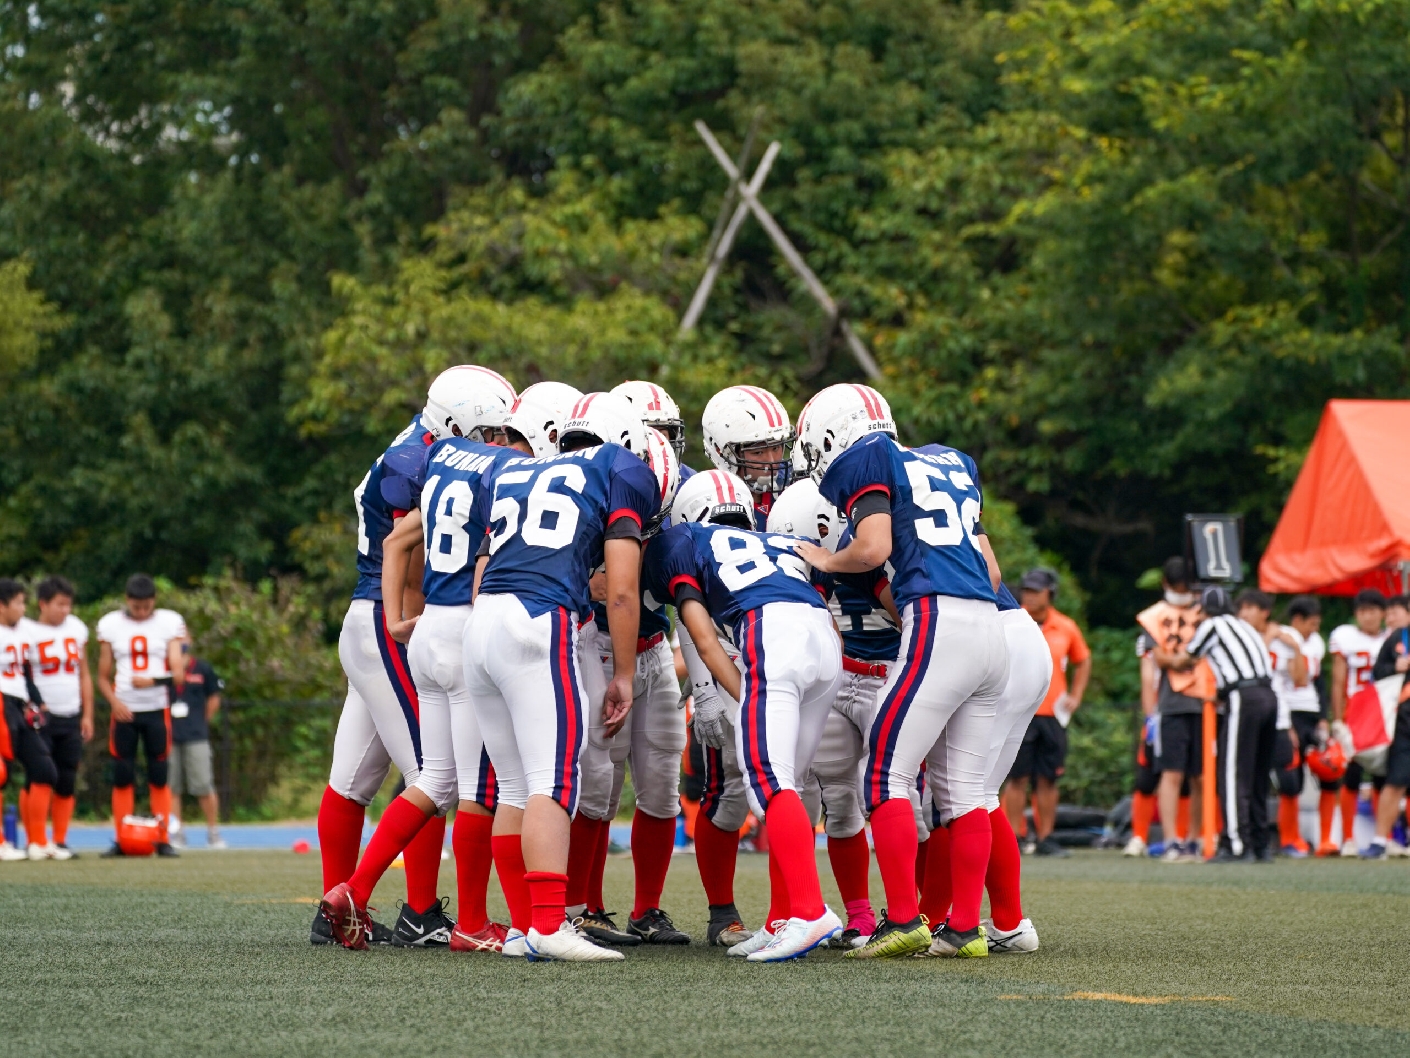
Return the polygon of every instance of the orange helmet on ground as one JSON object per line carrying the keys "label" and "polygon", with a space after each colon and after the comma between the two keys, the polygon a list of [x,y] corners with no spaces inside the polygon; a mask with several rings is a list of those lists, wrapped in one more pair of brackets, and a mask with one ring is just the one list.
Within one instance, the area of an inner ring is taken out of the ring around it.
{"label": "orange helmet on ground", "polygon": [[126,815],[118,827],[117,838],[118,844],[126,856],[150,856],[155,852],[157,844],[162,840],[159,820],[154,818]]}
{"label": "orange helmet on ground", "polygon": [[1306,755],[1307,764],[1319,781],[1336,782],[1343,778],[1347,769],[1347,762],[1341,744],[1333,738],[1323,747],[1310,749]]}

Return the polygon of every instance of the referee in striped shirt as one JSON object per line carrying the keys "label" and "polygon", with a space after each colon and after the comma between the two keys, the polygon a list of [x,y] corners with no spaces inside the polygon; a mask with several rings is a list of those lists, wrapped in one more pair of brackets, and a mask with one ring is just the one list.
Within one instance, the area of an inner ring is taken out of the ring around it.
{"label": "referee in striped shirt", "polygon": [[[1224,814],[1224,828],[1214,862],[1272,862],[1273,853],[1267,808],[1276,738],[1277,700],[1271,685],[1272,665],[1264,640],[1252,625],[1234,613],[1226,590],[1212,586],[1202,592],[1201,605],[1204,615],[1181,659],[1192,666],[1197,658],[1206,658],[1216,678],[1220,701],[1217,752],[1218,791]],[[1257,606],[1264,593],[1249,591],[1239,595],[1239,611]]]}

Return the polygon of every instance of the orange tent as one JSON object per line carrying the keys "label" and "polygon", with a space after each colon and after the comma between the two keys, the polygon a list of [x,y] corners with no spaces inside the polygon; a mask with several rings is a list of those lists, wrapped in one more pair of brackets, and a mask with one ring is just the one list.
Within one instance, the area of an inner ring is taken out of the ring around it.
{"label": "orange tent", "polygon": [[1367,586],[1394,593],[1402,589],[1401,573],[1410,571],[1410,536],[1410,401],[1335,400],[1328,402],[1311,447],[1259,567],[1259,585],[1269,592],[1347,595]]}

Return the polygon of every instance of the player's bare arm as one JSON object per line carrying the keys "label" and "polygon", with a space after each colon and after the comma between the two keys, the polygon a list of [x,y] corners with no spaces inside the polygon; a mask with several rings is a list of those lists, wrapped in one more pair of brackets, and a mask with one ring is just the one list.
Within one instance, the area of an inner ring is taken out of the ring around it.
{"label": "player's bare arm", "polygon": [[1338,653],[1332,655],[1332,671],[1330,689],[1332,721],[1337,722],[1343,719],[1346,703],[1346,687],[1348,675],[1348,666],[1344,656]]}
{"label": "player's bare arm", "polygon": [[184,689],[187,656],[190,642],[189,638],[178,638],[170,641],[167,646],[167,661],[172,683],[178,694]]}
{"label": "player's bare arm", "polygon": [[122,723],[132,721],[132,711],[118,698],[113,682],[115,664],[111,645],[100,641],[99,654],[98,689],[109,703],[114,721]]}
{"label": "player's bare arm", "polygon": [[407,582],[402,594],[402,611],[404,619],[418,616],[424,611],[425,597],[421,590],[423,583],[425,554],[424,541],[419,533],[416,542],[407,560]]}
{"label": "player's bare arm", "polygon": [[81,739],[86,742],[92,739],[94,732],[94,687],[88,659],[86,653],[81,651],[78,658],[81,705],[80,732]]}
{"label": "player's bare arm", "polygon": [[[997,592],[1002,581],[1002,573],[999,563],[990,543],[987,534],[978,536],[980,549],[985,559],[987,566],[992,589]],[[1080,702],[1080,693],[1076,697]]]}
{"label": "player's bare arm", "polygon": [[1156,712],[1158,697],[1159,675],[1160,669],[1152,652],[1148,652],[1140,658],[1141,680],[1141,702],[1143,714],[1148,717]]}
{"label": "player's bare arm", "polygon": [[887,613],[899,629],[903,622],[894,598],[890,585],[888,583],[879,594],[878,599]]}
{"label": "player's bare arm", "polygon": [[737,702],[740,697],[742,680],[739,671],[725,652],[716,635],[708,612],[702,604],[692,598],[683,601],[679,610],[679,615],[699,656],[720,688]]}
{"label": "player's bare arm", "polygon": [[818,571],[830,573],[864,573],[881,566],[890,557],[892,548],[892,518],[889,512],[877,512],[866,517],[854,527],[854,538],[850,544],[833,554],[820,545],[805,541],[797,544],[794,550]]}
{"label": "player's bare arm", "polygon": [[422,524],[420,510],[413,510],[397,521],[383,543],[383,560],[381,578],[383,603],[388,632],[394,640],[404,643],[409,641],[419,615],[407,616],[405,606],[405,591],[408,581],[408,568],[413,552],[422,545]]}
{"label": "player's bare arm", "polygon": [[482,555],[477,557],[473,581],[472,594],[472,604],[479,595],[481,582],[484,572],[488,562],[488,555]]}
{"label": "player's bare arm", "polygon": [[1075,711],[1081,704],[1092,670],[1092,658],[1089,656],[1073,668],[1069,677],[1068,700],[1068,707],[1070,711]]}
{"label": "player's bare arm", "polygon": [[640,579],[641,546],[638,540],[630,538],[607,539],[604,544],[606,571],[606,607],[614,657],[614,675],[607,688],[603,708],[603,717],[609,737],[620,731],[631,709],[633,693],[632,688],[636,665],[636,645],[640,614]]}

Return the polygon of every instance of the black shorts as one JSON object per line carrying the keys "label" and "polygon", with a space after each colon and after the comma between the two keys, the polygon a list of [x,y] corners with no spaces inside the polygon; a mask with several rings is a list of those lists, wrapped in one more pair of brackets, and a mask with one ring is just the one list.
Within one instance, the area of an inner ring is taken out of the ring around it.
{"label": "black shorts", "polygon": [[1401,704],[1397,713],[1394,736],[1389,750],[1385,780],[1386,785],[1403,788],[1410,787],[1410,700]]}
{"label": "black shorts", "polygon": [[1161,772],[1181,772],[1188,778],[1202,777],[1203,753],[1203,716],[1191,712],[1171,715],[1161,715],[1159,724],[1157,750],[1157,766]]}
{"label": "black shorts", "polygon": [[1009,775],[1010,779],[1027,778],[1032,779],[1039,778],[1055,781],[1063,774],[1067,749],[1066,731],[1054,716],[1037,715],[1032,718]]}

